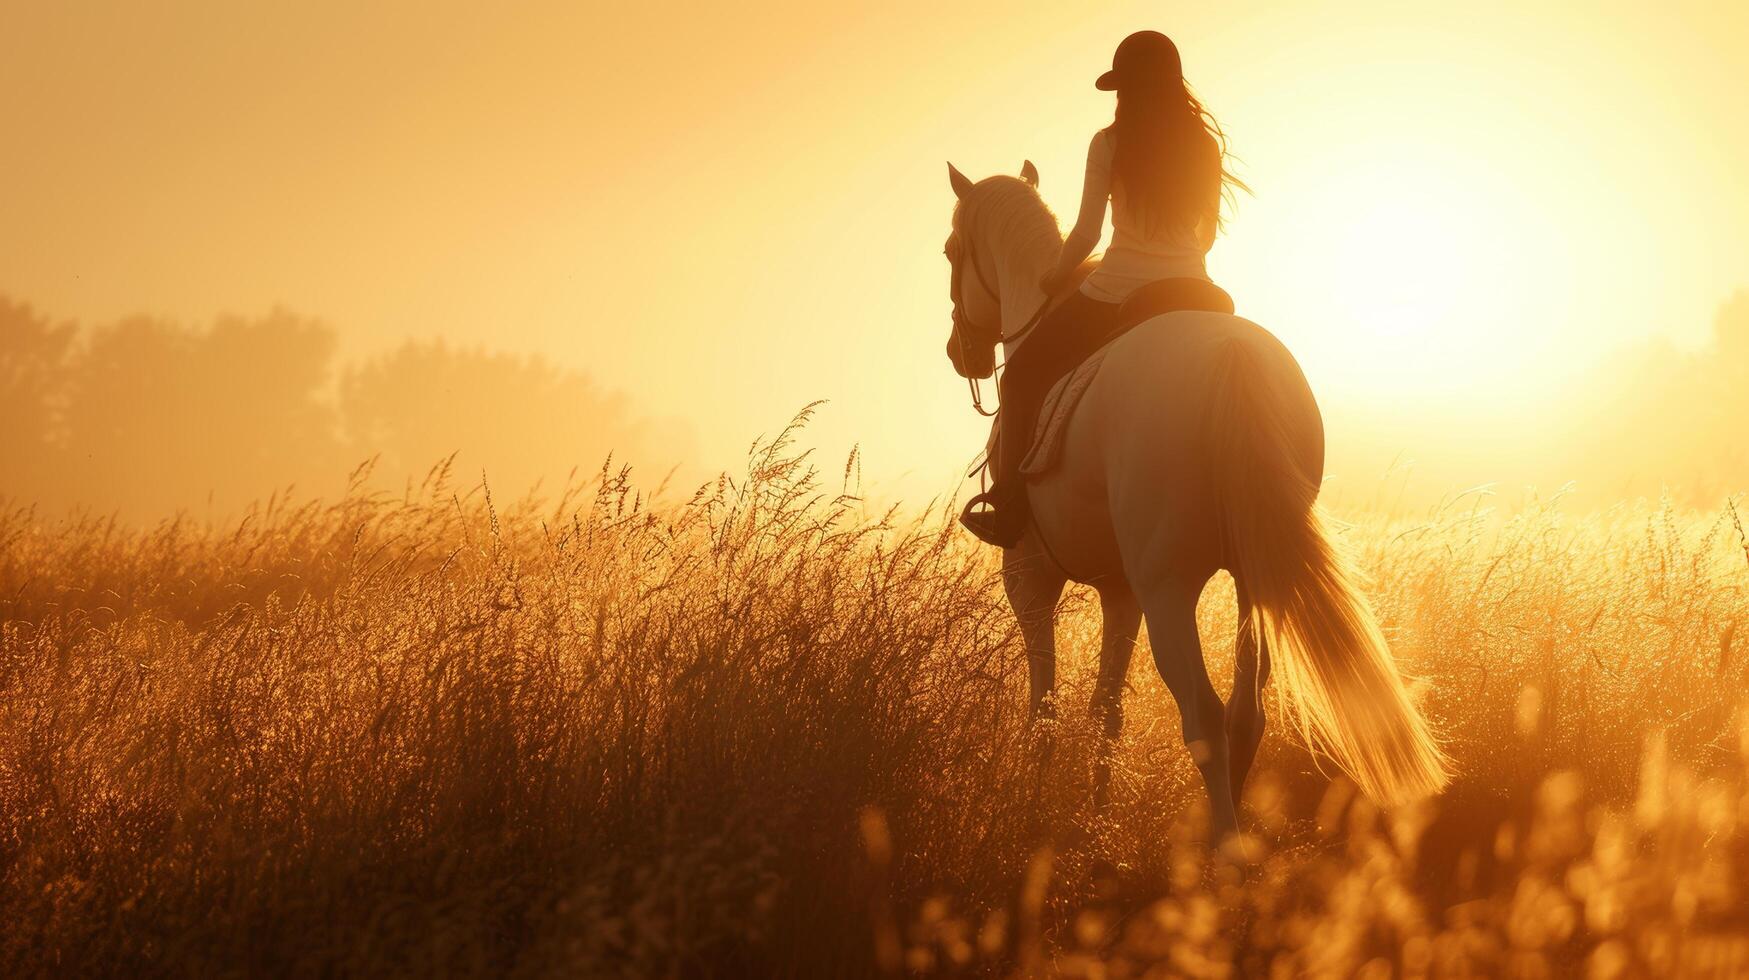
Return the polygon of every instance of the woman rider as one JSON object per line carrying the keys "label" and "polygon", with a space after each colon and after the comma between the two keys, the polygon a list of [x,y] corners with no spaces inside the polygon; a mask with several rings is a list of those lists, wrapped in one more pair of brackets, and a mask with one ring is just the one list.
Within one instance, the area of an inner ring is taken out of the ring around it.
{"label": "woman rider", "polygon": [[1043,398],[1055,381],[1116,334],[1120,304],[1145,286],[1149,314],[1183,309],[1233,313],[1231,298],[1208,279],[1204,261],[1218,228],[1224,188],[1245,185],[1225,170],[1225,134],[1184,82],[1178,48],[1163,34],[1146,30],[1127,37],[1115,51],[1112,69],[1096,79],[1097,89],[1117,92],[1115,122],[1093,135],[1088,152],[1084,188],[1078,217],[1055,266],[1040,285],[1050,297],[1067,291],[1077,270],[1101,240],[1108,200],[1112,210],[1113,238],[1097,270],[1037,325],[1008,361],[1000,384],[1002,408],[990,490],[971,499],[961,517],[962,523],[984,541],[1004,547],[1017,545],[1029,522],[1024,482],[1019,472]]}

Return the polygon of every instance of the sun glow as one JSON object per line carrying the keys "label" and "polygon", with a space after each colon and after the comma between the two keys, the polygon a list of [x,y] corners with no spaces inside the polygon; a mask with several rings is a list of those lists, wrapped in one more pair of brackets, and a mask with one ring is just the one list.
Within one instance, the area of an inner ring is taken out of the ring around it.
{"label": "sun glow", "polygon": [[1472,215],[1463,215],[1425,193],[1393,187],[1394,195],[1375,194],[1347,224],[1330,224],[1333,234],[1328,258],[1340,268],[1369,270],[1364,289],[1348,291],[1338,300],[1350,326],[1374,342],[1392,345],[1417,345],[1458,327],[1451,302],[1463,292],[1465,283],[1476,283],[1480,254],[1485,247]]}
{"label": "sun glow", "polygon": [[[1489,0],[1461,7],[1354,0],[1322,5],[1101,3],[1065,16],[1061,5],[771,2],[670,11],[540,0],[518,18],[486,18],[462,1],[228,5],[173,0],[149,5],[23,4],[0,34],[0,123],[18,146],[0,190],[0,293],[94,327],[143,311],[192,324],[285,306],[334,325],[347,363],[426,337],[549,358],[696,432],[702,470],[739,466],[747,442],[817,398],[832,402],[808,431],[829,454],[859,446],[877,482],[925,499],[957,476],[988,431],[941,352],[948,325],[946,264],[938,253],[952,201],[942,160],[976,178],[1038,164],[1045,198],[1067,223],[1078,205],[1088,136],[1113,118],[1112,96],[1093,87],[1117,40],[1142,26],[1166,30],[1180,42],[1187,74],[1223,125],[1247,183],[1208,267],[1241,311],[1288,343],[1328,408],[1375,415],[1461,410],[1461,430],[1483,443],[1526,422],[1476,426],[1472,406],[1516,404],[1531,422],[1559,396],[1555,376],[1653,335],[1694,350],[1710,342],[1713,315],[1749,270],[1749,128],[1734,96],[1748,87],[1749,5],[1683,0],[1664,5]],[[1412,436],[1449,456],[1448,429],[1421,426]],[[687,71],[650,73],[650,51]]]}
{"label": "sun glow", "polygon": [[1474,385],[1497,374],[1525,349],[1512,347],[1524,313],[1540,303],[1536,284],[1525,272],[1540,247],[1528,223],[1513,228],[1502,223],[1500,202],[1486,202],[1476,186],[1435,174],[1384,167],[1370,173],[1350,172],[1323,185],[1300,190],[1286,207],[1285,234],[1272,237],[1270,267],[1281,271],[1271,292],[1316,311],[1318,339],[1308,344],[1307,357],[1327,360],[1331,354],[1353,366],[1358,380],[1372,388],[1455,389]]}
{"label": "sun glow", "polygon": [[1571,221],[1572,205],[1552,189],[1561,178],[1551,170],[1512,169],[1496,156],[1463,152],[1462,144],[1448,136],[1394,134],[1393,139],[1348,144],[1303,163],[1299,172],[1240,202],[1229,234],[1218,246],[1210,268],[1244,295],[1243,311],[1288,341],[1316,380],[1371,395],[1454,395],[1527,389],[1516,382],[1529,372],[1544,371],[1571,341],[1570,326],[1586,313],[1570,302],[1583,288],[1582,259],[1598,247],[1562,231]]}

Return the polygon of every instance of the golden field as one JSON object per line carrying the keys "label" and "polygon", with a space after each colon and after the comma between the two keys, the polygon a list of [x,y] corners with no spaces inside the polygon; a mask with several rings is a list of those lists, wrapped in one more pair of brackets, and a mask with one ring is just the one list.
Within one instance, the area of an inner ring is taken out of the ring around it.
{"label": "golden field", "polygon": [[[441,470],[401,495],[357,491],[333,503],[264,502],[239,522],[208,526],[177,519],[139,530],[102,519],[55,519],[15,505],[0,516],[0,975],[998,975],[1129,976],[1724,976],[1749,974],[1749,541],[1729,500],[1706,512],[1643,501],[1581,516],[1555,500],[1502,509],[1472,495],[1425,513],[1338,513],[1386,630],[1457,764],[1455,786],[1424,806],[1382,814],[1328,774],[1274,720],[1242,811],[1248,837],[1214,856],[1199,841],[1201,785],[1178,736],[1175,709],[1143,650],[1135,658],[1111,801],[1096,808],[1089,787],[1100,744],[1086,711],[1097,647],[1098,607],[1081,591],[1065,600],[1059,720],[1027,726],[1024,658],[996,565],[942,514],[877,513],[783,438],[755,449],[746,474],[654,503],[617,473],[559,501],[500,501]],[[1203,596],[1202,633],[1218,686],[1230,675],[1234,610],[1224,576]]]}

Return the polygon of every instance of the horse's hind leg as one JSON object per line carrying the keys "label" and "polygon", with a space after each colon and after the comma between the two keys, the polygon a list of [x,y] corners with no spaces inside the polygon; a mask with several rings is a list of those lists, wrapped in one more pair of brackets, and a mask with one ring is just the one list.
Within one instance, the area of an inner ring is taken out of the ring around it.
{"label": "horse's hind leg", "polygon": [[1246,591],[1241,583],[1237,588],[1239,609],[1235,659],[1235,678],[1232,696],[1228,702],[1226,723],[1229,743],[1232,794],[1236,804],[1242,800],[1243,788],[1264,734],[1266,716],[1263,701],[1263,692],[1270,668],[1267,644],[1256,632],[1251,621],[1251,605]]}
{"label": "horse's hind leg", "polygon": [[1182,580],[1138,588],[1146,618],[1156,666],[1179,706],[1184,740],[1194,763],[1202,774],[1209,797],[1212,841],[1218,843],[1237,830],[1237,822],[1232,789],[1230,756],[1222,702],[1210,682],[1203,659],[1195,614],[1202,582]]}
{"label": "horse's hind leg", "polygon": [[1094,793],[1096,805],[1102,806],[1108,801],[1111,758],[1121,731],[1123,691],[1141,619],[1141,611],[1126,584],[1118,583],[1100,587],[1099,591],[1103,613],[1102,640],[1098,677],[1089,710],[1101,726],[1102,738],[1094,775]]}

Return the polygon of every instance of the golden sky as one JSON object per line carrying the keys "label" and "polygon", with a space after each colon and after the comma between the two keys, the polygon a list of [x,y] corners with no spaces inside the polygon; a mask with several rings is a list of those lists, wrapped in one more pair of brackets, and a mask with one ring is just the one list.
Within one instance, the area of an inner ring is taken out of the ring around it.
{"label": "golden sky", "polygon": [[1273,329],[1297,352],[1327,406],[1498,415],[1534,410],[1545,388],[1624,341],[1652,334],[1697,343],[1730,290],[1749,284],[1749,3],[1206,4],[828,3],[705,4],[88,2],[10,3],[0,15],[0,291],[88,323],[142,310],[194,321],[283,304],[332,322],[352,356],[431,335],[545,355],[623,389],[650,412],[686,416],[722,462],[813,398],[831,398],[815,437],[834,451],[860,441],[876,481],[945,490],[982,435],[940,350],[948,326],[947,267],[939,251],[952,201],[943,160],[976,177],[1034,160],[1058,214],[1072,214],[1088,135],[1110,120],[1111,98],[1090,84],[1126,32],[1160,28],[1180,42],[1188,76],[1223,122],[1256,197],[1243,199],[1209,264],[1245,314]]}

